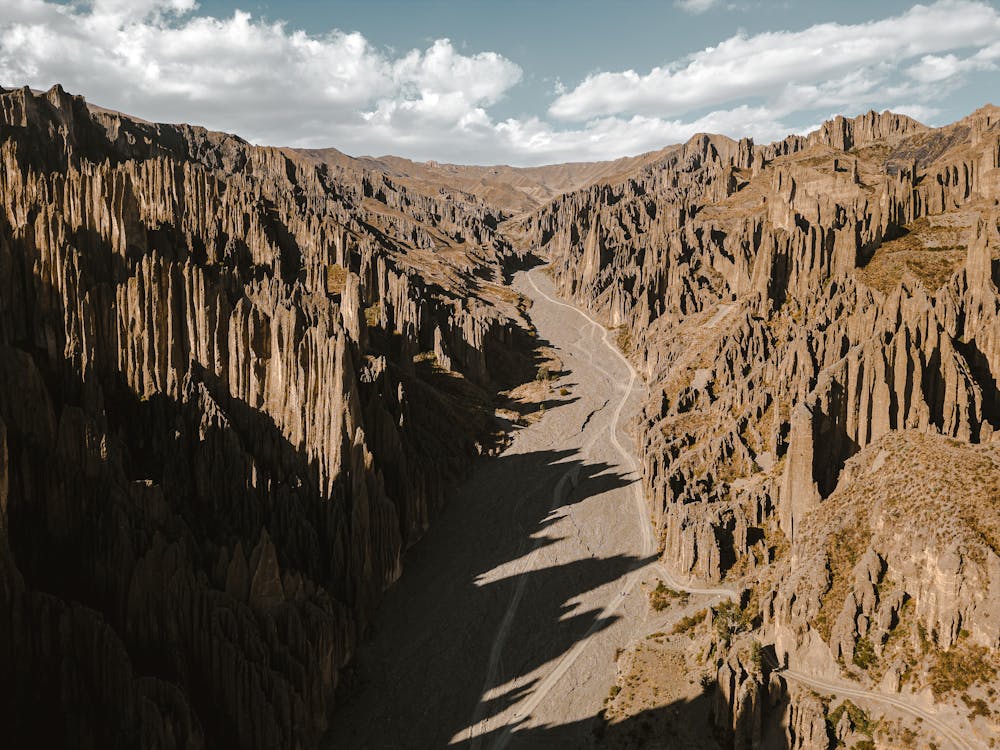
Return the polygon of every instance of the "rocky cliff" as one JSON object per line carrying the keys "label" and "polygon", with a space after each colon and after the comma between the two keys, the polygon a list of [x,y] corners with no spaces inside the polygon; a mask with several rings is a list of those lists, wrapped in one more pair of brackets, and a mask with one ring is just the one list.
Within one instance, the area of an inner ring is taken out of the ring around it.
{"label": "rocky cliff", "polygon": [[385,587],[399,575],[403,552],[427,529],[449,485],[495,438],[491,394],[535,373],[521,301],[504,286],[505,274],[529,250],[546,257],[559,292],[617,328],[620,345],[649,382],[651,395],[635,427],[642,459],[642,480],[665,563],[679,575],[732,586],[737,600],[693,611],[657,637],[709,687],[713,736],[728,747],[824,748],[859,742],[897,748],[911,730],[786,681],[776,664],[937,705],[978,740],[996,731],[1000,699],[992,686],[1000,664],[1000,532],[995,521],[1000,485],[1000,110],[990,107],[939,130],[888,112],[830,120],[814,133],[763,146],[710,135],[619,163],[524,170],[418,165],[396,159],[353,159],[337,152],[266,148],[196,127],[156,125],[94,107],[56,87],[46,93],[0,89],[0,606],[0,712],[14,745],[314,747],[325,729],[340,677]]}
{"label": "rocky cliff", "polygon": [[493,427],[489,393],[518,371],[522,319],[514,298],[498,286],[515,253],[495,229],[497,219],[481,201],[412,191],[359,162],[332,163],[301,152],[253,146],[237,138],[193,127],[154,125],[96,108],[56,87],[46,93],[0,89],[0,609],[0,714],[13,746],[312,748],[326,725],[339,677],[384,588],[399,575],[402,551],[426,529],[448,485],[485,446]]}
{"label": "rocky cliff", "polygon": [[[846,674],[866,685],[933,687],[935,664],[964,657],[971,677],[951,694],[934,687],[935,700],[987,701],[967,718],[972,731],[988,734],[1000,707],[985,691],[1000,657],[997,548],[991,517],[997,509],[1000,350],[998,204],[1000,200],[1000,110],[988,106],[952,126],[934,130],[892,112],[828,121],[816,132],[764,146],[717,136],[698,136],[623,178],[571,192],[504,229],[548,257],[559,290],[619,329],[619,342],[650,383],[652,395],[637,426],[643,463],[642,478],[665,561],[678,573],[710,581],[727,580],[753,594],[742,599],[755,637],[777,646],[778,656],[830,675]],[[759,692],[747,675],[723,659],[726,727],[747,722],[734,696]],[[793,700],[786,725],[810,725],[817,711]],[[908,656],[887,644],[894,638],[917,649]]]}

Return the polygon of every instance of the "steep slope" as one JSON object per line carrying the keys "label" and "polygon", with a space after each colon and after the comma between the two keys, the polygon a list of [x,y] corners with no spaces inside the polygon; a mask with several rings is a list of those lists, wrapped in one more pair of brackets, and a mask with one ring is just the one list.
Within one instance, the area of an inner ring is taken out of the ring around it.
{"label": "steep slope", "polygon": [[250,146],[238,138],[193,127],[154,125],[88,106],[57,87],[44,94],[0,90],[0,607],[0,705],[8,742],[16,746],[136,747],[311,747],[326,727],[339,676],[385,587],[398,576],[402,551],[426,529],[448,486],[492,437],[492,391],[535,368],[517,340],[526,338],[516,296],[502,288],[504,267],[515,255],[482,207],[414,193],[353,165],[336,170],[291,151]]}
{"label": "steep slope", "polygon": [[[987,601],[1000,580],[996,552],[982,520],[996,511],[996,494],[968,495],[949,473],[927,477],[955,510],[976,503],[988,511],[962,513],[922,548],[893,546],[872,529],[889,524],[900,539],[919,539],[933,502],[886,506],[891,495],[908,497],[923,485],[895,481],[850,492],[846,469],[855,453],[886,464],[879,474],[903,477],[914,454],[882,442],[903,429],[939,440],[920,443],[930,465],[946,461],[977,466],[990,487],[999,469],[979,445],[991,442],[999,425],[1000,326],[998,204],[1000,197],[1000,110],[988,106],[952,126],[934,130],[891,112],[831,120],[816,132],[765,146],[704,135],[626,177],[562,196],[532,215],[502,228],[549,259],[558,290],[620,329],[620,341],[653,387],[640,424],[644,483],[665,560],[679,574],[746,586],[739,627],[712,641],[725,675],[717,719],[738,747],[763,731],[759,716],[766,699],[739,702],[768,684],[747,667],[749,638],[777,646],[778,657],[830,675],[842,671],[868,686],[879,676],[850,666],[873,616],[883,617],[885,628],[873,631],[873,649],[880,658],[901,601],[911,601],[930,657],[912,668],[916,687],[932,679],[931,660],[949,658],[960,641],[973,644],[978,678],[957,693],[966,701],[985,700],[985,716],[969,716],[967,730],[988,734],[1000,706],[995,695],[978,695],[999,656],[1000,624]],[[824,558],[834,506],[854,535],[858,554],[844,571]],[[800,747],[825,747],[837,738],[806,731],[809,699],[799,695],[788,709],[789,742]],[[898,588],[896,609],[873,615],[867,581],[873,554]],[[952,582],[929,588],[913,566],[946,559]],[[742,715],[752,706],[759,719]]]}

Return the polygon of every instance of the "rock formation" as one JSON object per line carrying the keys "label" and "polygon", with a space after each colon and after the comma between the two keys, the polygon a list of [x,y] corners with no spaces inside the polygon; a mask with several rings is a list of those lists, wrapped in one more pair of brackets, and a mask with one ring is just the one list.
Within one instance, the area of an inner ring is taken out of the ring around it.
{"label": "rock formation", "polygon": [[[359,163],[334,165],[298,151],[255,147],[237,138],[194,127],[154,125],[95,108],[57,87],[45,93],[0,90],[0,611],[0,666],[6,739],[16,746],[313,748],[327,723],[339,677],[384,588],[399,575],[402,551],[426,529],[447,487],[484,445],[491,431],[487,393],[517,366],[521,313],[496,285],[516,253],[498,233],[488,206],[409,190]],[[437,351],[447,369],[414,354]]]}
{"label": "rock formation", "polygon": [[0,602],[0,711],[14,745],[314,748],[327,725],[339,679],[385,588],[399,575],[403,552],[429,527],[449,485],[491,441],[493,391],[529,372],[527,321],[504,276],[531,251],[548,259],[559,292],[607,322],[651,387],[636,429],[645,492],[665,563],[680,575],[734,586],[739,602],[703,610],[686,620],[709,676],[714,732],[728,748],[752,748],[774,739],[803,750],[863,740],[892,748],[898,738],[856,706],[825,700],[783,679],[778,663],[892,693],[920,694],[967,715],[965,730],[982,738],[1000,715],[1000,696],[989,687],[1000,667],[1000,390],[1000,110],[989,106],[946,128],[932,129],[892,112],[831,120],[814,133],[763,146],[711,135],[620,162],[515,170],[352,158],[336,151],[266,148],[196,127],[151,124],[95,107],[57,88],[0,90]]}
{"label": "rock formation", "polygon": [[[1000,349],[1000,239],[1000,110],[987,106],[952,126],[934,130],[892,112],[834,119],[807,137],[794,136],[767,146],[715,136],[700,135],[623,177],[570,192],[504,229],[549,259],[559,291],[620,329],[626,352],[652,385],[638,428],[645,490],[665,561],[680,574],[750,586],[755,637],[777,646],[778,656],[832,675],[845,671],[863,684],[902,683],[917,691],[934,683],[935,667],[960,649],[976,655],[985,676],[1000,665],[997,552],[993,520],[997,510]],[[747,674],[726,663],[719,670],[722,725],[734,732],[759,706]],[[817,713],[802,698],[785,709],[798,737],[811,736]],[[958,689],[964,700],[979,700],[982,679]],[[893,638],[911,644],[918,656],[891,645]],[[997,711],[996,695],[984,699]]]}

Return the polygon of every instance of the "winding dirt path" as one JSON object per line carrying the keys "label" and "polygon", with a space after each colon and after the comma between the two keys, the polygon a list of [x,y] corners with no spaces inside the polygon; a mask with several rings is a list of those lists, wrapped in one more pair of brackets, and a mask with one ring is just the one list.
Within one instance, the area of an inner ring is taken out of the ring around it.
{"label": "winding dirt path", "polygon": [[638,582],[655,574],[655,544],[634,473],[639,464],[623,445],[619,429],[637,409],[643,397],[642,383],[597,323],[556,299],[547,276],[536,271],[519,275],[514,285],[533,300],[531,316],[541,338],[557,349],[565,370],[554,383],[544,418],[518,431],[502,455],[481,460],[421,541],[408,552],[402,577],[387,593],[366,640],[353,660],[357,677],[341,691],[328,743],[329,747],[418,748],[453,746],[524,746],[528,742],[512,728],[565,727],[564,747],[589,745],[591,724],[615,678],[614,652],[634,638],[649,609]]}
{"label": "winding dirt path", "polygon": [[[327,745],[332,748],[529,747],[534,733],[517,730],[547,728],[547,741],[568,747],[588,747],[593,739],[588,730],[615,678],[615,652],[646,632],[650,614],[640,582],[661,579],[672,588],[712,598],[733,598],[736,592],[726,587],[705,588],[676,578],[659,562],[645,500],[637,476],[639,461],[623,442],[620,431],[642,401],[643,386],[634,368],[609,339],[609,331],[586,313],[556,298],[549,278],[538,270],[517,276],[515,287],[533,300],[531,316],[540,336],[557,349],[566,369],[553,386],[554,401],[542,420],[520,430],[501,457],[481,460],[427,534],[408,554],[401,580],[388,591],[370,634],[354,659],[357,678],[342,692]],[[961,750],[972,747],[937,717],[895,696],[857,690],[785,669],[784,677],[825,692],[883,703],[923,719]],[[729,310],[725,306],[708,324],[715,326]]]}
{"label": "winding dirt path", "polygon": [[[889,706],[911,716],[921,719],[958,750],[981,750],[968,742],[961,732],[953,728],[936,714],[928,711],[908,700],[902,695],[892,695],[884,693],[853,688],[843,683],[820,679],[791,669],[786,669],[779,672],[787,681],[798,683],[822,693],[833,695],[839,698],[854,698]],[[772,663],[772,668],[778,666]]]}

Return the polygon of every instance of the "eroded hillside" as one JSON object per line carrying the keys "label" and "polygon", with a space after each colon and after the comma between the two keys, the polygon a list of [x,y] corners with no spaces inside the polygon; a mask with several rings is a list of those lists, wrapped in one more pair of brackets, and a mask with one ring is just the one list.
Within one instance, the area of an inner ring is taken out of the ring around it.
{"label": "eroded hillside", "polygon": [[[665,561],[680,574],[729,583],[741,591],[739,613],[718,609],[698,623],[683,623],[670,642],[699,635],[703,647],[688,649],[692,669],[706,668],[718,679],[715,720],[727,744],[744,748],[769,736],[769,722],[785,722],[785,740],[793,747],[832,747],[837,741],[877,741],[880,747],[898,747],[908,735],[890,720],[866,722],[793,687],[790,704],[769,659],[806,671],[953,706],[974,744],[996,733],[1000,702],[993,686],[1000,661],[1000,554],[994,529],[1000,489],[996,431],[1000,424],[1000,326],[998,204],[1000,197],[1000,110],[988,106],[954,125],[934,130],[891,112],[831,120],[816,132],[765,146],[702,135],[622,179],[571,192],[505,230],[548,257],[558,290],[620,329],[620,344],[649,380],[652,394],[639,425],[644,487]],[[949,664],[958,674],[942,683]]]}
{"label": "eroded hillside", "polygon": [[338,680],[384,589],[399,575],[402,551],[425,531],[449,484],[496,437],[491,398],[498,387],[535,375],[517,296],[502,288],[504,266],[515,256],[485,205],[407,190],[357,162],[334,166],[294,151],[254,147],[237,138],[193,127],[154,125],[96,108],[56,87],[43,95],[25,89],[0,91],[0,603],[0,680],[6,740],[16,746],[139,747],[313,747],[326,726]]}
{"label": "eroded hillside", "polygon": [[[764,146],[710,135],[629,160],[526,169],[468,167],[349,157],[339,152],[266,148],[196,127],[156,125],[93,106],[56,89],[0,91],[0,606],[0,711],[14,745],[314,747],[328,727],[338,683],[406,549],[422,535],[473,458],[498,444],[497,392],[552,394],[522,297],[507,286],[509,272],[534,252],[548,260],[556,291],[609,324],[651,393],[635,426],[642,484],[659,547],[658,568],[688,582],[683,593],[653,580],[640,582],[663,625],[617,659],[618,676],[592,741],[626,748],[672,736],[723,747],[979,746],[998,733],[1000,648],[1000,391],[1000,111],[989,106],[941,130],[889,113],[831,120],[815,133]],[[700,723],[659,710],[667,697]],[[537,608],[563,623],[561,599]],[[498,719],[497,743],[518,737]]]}

